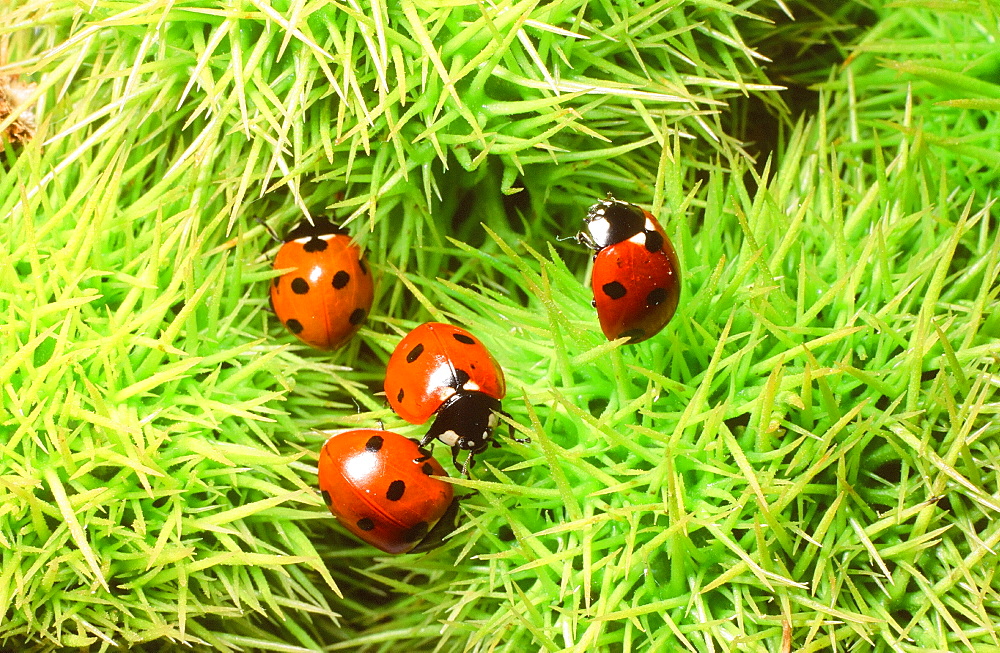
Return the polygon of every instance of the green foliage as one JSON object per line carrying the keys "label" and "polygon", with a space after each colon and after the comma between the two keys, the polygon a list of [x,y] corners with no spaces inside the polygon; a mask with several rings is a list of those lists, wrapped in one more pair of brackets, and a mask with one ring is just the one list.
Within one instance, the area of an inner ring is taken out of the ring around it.
{"label": "green foliage", "polygon": [[[0,151],[0,646],[19,649],[348,651],[991,650],[999,646],[997,617],[1000,241],[994,204],[1000,142],[996,7],[987,2],[875,4],[558,1],[456,2],[19,2],[0,32],[0,71],[34,82],[35,138]],[[379,396],[386,361],[401,334],[427,318],[461,323],[487,343],[507,373],[511,422],[533,441],[489,451],[474,471],[458,532],[441,548],[420,556],[388,557],[356,542],[334,523],[313,488],[321,430],[377,425],[416,437],[423,428],[401,423]],[[346,221],[368,253],[379,284],[370,322],[346,349],[325,355],[295,344],[266,309],[269,239],[258,219],[279,230],[321,212]],[[684,292],[678,314],[661,335],[633,347],[604,341],[589,303],[588,254],[570,240],[587,206],[610,190],[659,214],[683,261]]]}

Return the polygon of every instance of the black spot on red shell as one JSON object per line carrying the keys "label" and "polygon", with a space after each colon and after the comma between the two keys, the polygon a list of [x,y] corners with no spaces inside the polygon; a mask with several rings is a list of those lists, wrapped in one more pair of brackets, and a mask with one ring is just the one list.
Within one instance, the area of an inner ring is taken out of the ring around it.
{"label": "black spot on red shell", "polygon": [[313,237],[307,241],[303,246],[304,251],[311,253],[314,252],[320,252],[326,250],[329,245],[325,239],[317,237]]}
{"label": "black spot on red shell", "polygon": [[350,324],[356,326],[364,322],[367,316],[367,310],[360,308],[353,310],[352,312],[348,319],[349,319]]}
{"label": "black spot on red shell", "polygon": [[664,241],[663,237],[659,232],[653,231],[647,231],[646,234],[645,246],[647,250],[652,253],[658,252],[662,250]]}
{"label": "black spot on red shell", "polygon": [[369,452],[378,452],[382,447],[385,439],[381,436],[375,435],[376,436],[371,436],[365,444],[365,450]]}
{"label": "black spot on red shell", "polygon": [[386,493],[386,498],[391,501],[397,501],[402,498],[405,492],[405,482],[401,480],[395,480],[390,483]]}
{"label": "black spot on red shell", "polygon": [[434,474],[434,469],[432,465],[428,462],[424,462],[420,470],[426,475],[430,475]]}
{"label": "black spot on red shell", "polygon": [[651,308],[662,304],[667,298],[667,289],[660,287],[649,292],[646,299],[646,305]]}
{"label": "black spot on red shell", "polygon": [[297,278],[293,279],[290,286],[293,292],[300,295],[308,293],[310,288],[308,282],[304,279],[300,277],[295,277]]}
{"label": "black spot on red shell", "polygon": [[471,345],[475,345],[475,340],[469,336],[465,334],[461,333],[454,333],[453,338],[459,342],[464,344]]}
{"label": "black spot on red shell", "polygon": [[356,524],[359,529],[363,531],[370,531],[375,528],[375,524],[373,520],[369,518],[365,517],[357,521]]}
{"label": "black spot on red shell", "polygon": [[406,357],[406,361],[409,363],[415,362],[424,351],[424,346],[421,342],[409,352]]}
{"label": "black spot on red shell", "polygon": [[281,277],[275,277],[273,280],[273,285],[276,289],[279,285]]}
{"label": "black spot on red shell", "polygon": [[429,524],[425,521],[421,521],[416,524],[405,532],[403,536],[404,541],[409,542],[413,542],[418,541],[425,537],[429,529]]}
{"label": "black spot on red shell", "polygon": [[636,328],[625,331],[619,334],[617,338],[625,337],[629,338],[631,342],[636,342],[640,341],[645,338],[646,334],[645,330],[640,328]]}
{"label": "black spot on red shell", "polygon": [[339,290],[343,288],[349,283],[350,279],[350,274],[343,270],[339,270],[334,276],[332,280],[332,287]]}
{"label": "black spot on red shell", "polygon": [[619,281],[612,281],[602,286],[602,292],[609,297],[614,300],[620,299],[626,295],[626,288]]}
{"label": "black spot on red shell", "polygon": [[304,327],[298,320],[293,318],[286,321],[286,326],[293,334],[297,334],[301,333]]}
{"label": "black spot on red shell", "polygon": [[402,388],[401,387],[397,395],[397,402],[402,402],[404,397],[404,389]]}
{"label": "black spot on red shell", "polygon": [[328,491],[324,490],[321,490],[321,494],[324,501],[327,506],[333,505],[332,504],[332,499]]}

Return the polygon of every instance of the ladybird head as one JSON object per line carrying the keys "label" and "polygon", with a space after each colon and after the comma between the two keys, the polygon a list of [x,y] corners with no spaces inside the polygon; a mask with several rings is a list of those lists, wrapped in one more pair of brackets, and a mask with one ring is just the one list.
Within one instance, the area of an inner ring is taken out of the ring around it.
{"label": "ladybird head", "polygon": [[646,224],[645,212],[637,205],[617,200],[609,196],[607,199],[600,200],[589,208],[586,218],[586,231],[579,233],[577,238],[580,243],[597,250],[628,239],[644,231]]}
{"label": "ladybird head", "polygon": [[320,238],[324,236],[337,235],[348,235],[348,231],[342,227],[335,224],[326,218],[320,217],[313,217],[311,224],[308,220],[304,220],[297,224],[285,237],[285,242],[289,242],[301,239],[305,239]]}
{"label": "ladybird head", "polygon": [[499,400],[482,392],[474,391],[459,391],[454,394],[438,409],[436,418],[425,439],[435,437],[452,448],[453,452],[466,451],[472,454],[477,454],[487,449],[492,438],[493,431],[498,422],[497,414],[502,408]]}

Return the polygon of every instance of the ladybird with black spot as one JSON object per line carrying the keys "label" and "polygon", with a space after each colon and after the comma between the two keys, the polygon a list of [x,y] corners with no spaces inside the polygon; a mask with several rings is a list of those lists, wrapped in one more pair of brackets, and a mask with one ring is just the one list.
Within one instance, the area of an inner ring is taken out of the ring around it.
{"label": "ladybird with black spot", "polygon": [[[451,448],[453,463],[467,477],[476,457],[491,445],[500,446],[491,437],[503,411],[500,403],[506,392],[504,372],[482,342],[465,329],[444,323],[430,322],[416,327],[397,344],[388,362],[384,388],[391,407],[401,417],[412,424],[422,424],[435,417],[432,426],[419,443],[425,448],[436,438]],[[516,442],[525,443],[531,439],[513,437],[513,426],[510,435]],[[457,457],[464,451],[467,455],[466,460],[460,464]]]}
{"label": "ladybird with black spot", "polygon": [[610,196],[591,206],[585,219],[586,227],[577,237],[577,241],[595,250],[591,281],[594,303],[602,330],[608,339],[628,338],[630,344],[644,341],[661,331],[672,318],[677,308],[681,287],[681,272],[676,252],[662,227],[652,214],[637,205],[617,200]]}
{"label": "ladybird with black spot", "polygon": [[454,496],[452,485],[440,477],[447,477],[447,473],[433,457],[415,441],[390,431],[367,429],[360,429],[335,434],[326,441],[320,452],[318,468],[319,487],[325,503],[342,526],[359,538],[383,551],[394,554],[428,550],[441,544],[444,538],[455,529],[459,498]]}
{"label": "ladybird with black spot", "polygon": [[369,314],[374,296],[373,280],[362,251],[345,230],[324,219],[316,218],[312,224],[305,220],[289,232],[274,258],[273,269],[285,271],[273,279],[270,289],[271,306],[282,324],[302,342],[321,350],[333,350],[345,345],[360,328]]}

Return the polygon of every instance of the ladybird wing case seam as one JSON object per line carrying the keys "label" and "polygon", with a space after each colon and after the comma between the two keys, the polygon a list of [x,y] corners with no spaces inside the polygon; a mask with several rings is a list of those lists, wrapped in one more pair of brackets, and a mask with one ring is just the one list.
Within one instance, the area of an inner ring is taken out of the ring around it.
{"label": "ladybird wing case seam", "polygon": [[[460,378],[457,370],[454,364],[451,353],[450,343],[448,343],[437,328],[432,328],[431,332],[434,336],[440,349],[443,353],[449,369],[451,373],[451,381],[449,385],[456,390],[461,390],[460,383]],[[453,330],[452,333],[457,333],[457,330]]]}
{"label": "ladybird wing case seam", "polygon": [[[487,370],[478,369],[475,374],[468,372],[469,376],[480,386],[479,390],[498,399],[502,399],[506,394],[506,382],[503,370],[484,343],[470,332],[464,329],[450,325],[445,325],[453,337],[459,334],[472,338],[473,342],[470,346],[474,346],[476,354],[482,354],[482,362],[489,366],[489,370],[496,382],[496,387],[493,392],[479,381],[484,381],[489,385],[490,376]],[[454,360],[461,360],[466,353],[458,348],[440,333],[438,337],[448,356],[449,363],[457,390],[465,392],[465,387],[457,387],[461,380],[460,370],[455,367]]]}

